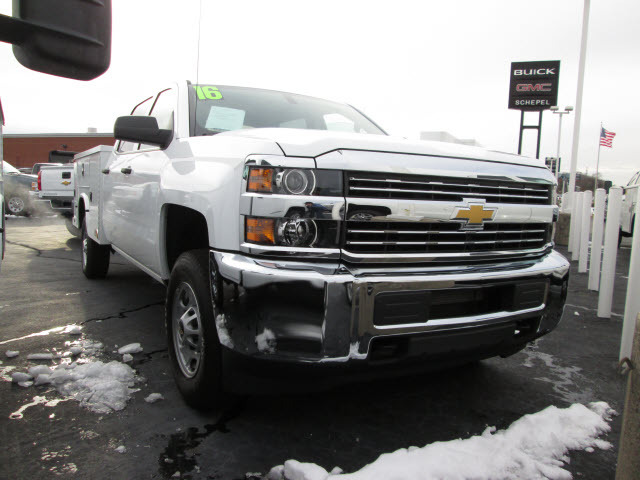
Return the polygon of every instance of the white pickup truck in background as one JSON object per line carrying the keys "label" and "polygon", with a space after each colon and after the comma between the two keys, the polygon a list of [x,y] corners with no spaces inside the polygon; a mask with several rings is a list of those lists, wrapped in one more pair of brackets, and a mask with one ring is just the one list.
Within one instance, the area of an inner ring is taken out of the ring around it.
{"label": "white pickup truck in background", "polygon": [[624,195],[621,210],[620,240],[623,237],[632,237],[635,223],[635,212],[636,204],[640,197],[640,171],[635,173],[624,188]]}
{"label": "white pickup truck in background", "polygon": [[37,188],[39,199],[50,202],[51,208],[64,216],[71,217],[73,213],[72,206],[75,188],[74,171],[74,164],[67,164],[56,166],[43,166],[38,173]]}
{"label": "white pickup truck in background", "polygon": [[555,178],[539,160],[479,148],[390,137],[372,121],[352,106],[283,92],[182,82],[146,96],[129,115],[115,120],[116,147],[97,147],[75,156],[74,225],[82,230],[82,270],[89,279],[105,277],[113,250],[167,287],[165,322],[168,346],[177,386],[189,404],[207,408],[221,401],[223,390],[246,391],[253,382],[268,382],[270,370],[278,377],[291,369],[299,383],[316,376],[336,382],[339,372],[379,376],[391,370],[420,369],[513,354],[559,325],[568,288],[569,262],[553,249],[552,230],[557,217]]}

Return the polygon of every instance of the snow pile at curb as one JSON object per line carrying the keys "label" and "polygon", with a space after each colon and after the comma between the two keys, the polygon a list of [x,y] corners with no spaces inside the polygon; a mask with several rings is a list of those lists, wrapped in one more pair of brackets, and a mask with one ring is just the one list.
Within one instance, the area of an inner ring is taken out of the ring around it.
{"label": "snow pile at curb", "polygon": [[374,462],[351,474],[333,475],[318,465],[289,460],[282,466],[274,467],[266,477],[270,480],[326,480],[336,478],[343,480],[366,480],[399,479],[405,480],[452,479],[501,479],[544,478],[562,480],[571,479],[571,474],[563,468],[564,463],[569,461],[567,454],[569,450],[583,450],[592,451],[594,447],[605,449],[611,448],[611,443],[597,438],[611,429],[607,422],[615,412],[604,402],[595,402],[587,407],[578,403],[564,409],[551,406],[535,414],[526,415],[512,424],[508,429],[496,431],[495,427],[487,427],[481,435],[468,438],[430,444],[422,448],[413,447],[382,455]]}

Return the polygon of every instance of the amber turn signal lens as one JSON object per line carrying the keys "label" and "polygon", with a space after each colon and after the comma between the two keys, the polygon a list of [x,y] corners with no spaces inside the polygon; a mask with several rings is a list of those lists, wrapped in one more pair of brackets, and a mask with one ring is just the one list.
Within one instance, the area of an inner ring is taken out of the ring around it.
{"label": "amber turn signal lens", "polygon": [[247,241],[255,243],[275,245],[274,234],[274,229],[275,219],[256,218],[246,218],[246,224],[245,233]]}
{"label": "amber turn signal lens", "polygon": [[250,168],[249,171],[248,187],[248,191],[255,192],[272,192],[272,182],[273,170],[270,168]]}

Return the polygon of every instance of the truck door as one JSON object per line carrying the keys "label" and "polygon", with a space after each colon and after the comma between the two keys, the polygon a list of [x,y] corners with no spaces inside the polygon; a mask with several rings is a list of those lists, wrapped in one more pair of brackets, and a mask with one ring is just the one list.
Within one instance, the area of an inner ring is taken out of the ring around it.
{"label": "truck door", "polygon": [[[103,184],[102,193],[102,222],[106,238],[108,238],[112,245],[130,255],[134,245],[130,230],[135,221],[132,217],[135,209],[135,200],[128,185],[128,180],[125,174],[127,166],[134,158],[140,154],[139,150],[140,144],[129,142],[121,141],[116,143],[113,154],[102,173]],[[151,108],[154,97],[150,97],[140,103],[131,111],[131,115],[147,115]]]}
{"label": "truck door", "polygon": [[[127,217],[122,226],[127,229],[118,233],[120,245],[116,245],[133,258],[156,273],[160,273],[160,208],[159,204],[160,182],[160,173],[169,161],[166,151],[156,146],[143,144],[134,152],[121,155],[121,161],[115,166],[114,177],[118,179],[117,191],[113,190],[115,208],[120,210],[119,215]],[[165,89],[158,94],[153,104],[150,115],[156,117],[160,128],[173,130],[173,115],[177,99],[175,89]]]}

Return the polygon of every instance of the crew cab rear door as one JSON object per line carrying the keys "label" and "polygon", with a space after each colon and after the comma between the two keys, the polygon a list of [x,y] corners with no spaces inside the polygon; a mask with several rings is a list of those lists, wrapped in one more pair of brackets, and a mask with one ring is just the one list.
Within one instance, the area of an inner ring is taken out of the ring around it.
{"label": "crew cab rear door", "polygon": [[[114,221],[118,222],[118,228],[111,232],[110,238],[115,246],[150,270],[156,273],[160,272],[160,208],[159,203],[160,173],[169,161],[166,151],[157,146],[140,144],[136,149],[118,154],[108,176],[112,183],[110,205],[113,212]],[[175,89],[169,88],[158,93],[154,99],[150,114],[156,118],[160,128],[173,130],[173,113],[176,107],[177,97]]]}

